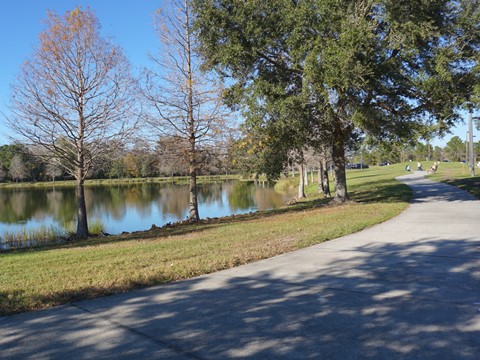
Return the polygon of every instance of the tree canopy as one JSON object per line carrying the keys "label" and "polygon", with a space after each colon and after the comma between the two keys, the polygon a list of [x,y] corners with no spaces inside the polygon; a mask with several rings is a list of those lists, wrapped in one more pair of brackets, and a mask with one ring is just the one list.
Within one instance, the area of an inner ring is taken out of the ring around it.
{"label": "tree canopy", "polygon": [[[479,13],[477,1],[428,1],[364,0],[360,1],[316,0],[271,0],[267,1],[199,0],[193,2],[198,13],[196,24],[199,34],[206,66],[217,70],[232,81],[229,94],[229,101],[244,107],[262,106],[267,110],[264,119],[266,130],[278,122],[287,124],[290,118],[288,102],[297,99],[307,116],[298,112],[308,124],[308,128],[322,134],[332,148],[336,185],[335,197],[338,202],[348,199],[344,169],[345,145],[356,127],[378,139],[401,139],[416,137],[425,126],[435,125],[434,130],[443,134],[459,117],[459,106],[470,99],[478,83]],[[272,116],[272,107],[283,116]]]}

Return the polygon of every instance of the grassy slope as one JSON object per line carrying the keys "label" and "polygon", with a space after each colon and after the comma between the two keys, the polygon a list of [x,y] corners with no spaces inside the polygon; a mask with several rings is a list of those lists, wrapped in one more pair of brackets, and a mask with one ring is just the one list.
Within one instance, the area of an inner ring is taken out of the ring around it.
{"label": "grassy slope", "polygon": [[441,163],[436,173],[428,176],[430,179],[447,183],[455,186],[465,190],[469,192],[478,198],[480,198],[480,176],[477,176],[480,172],[479,168],[475,169],[476,176],[472,177],[470,175],[470,171],[465,164],[457,162],[455,163]]}
{"label": "grassy slope", "polygon": [[316,194],[316,183],[307,188],[308,200],[280,210],[226,218],[207,223],[180,226],[121,236],[91,239],[87,241],[56,247],[13,251],[0,254],[0,315],[44,308],[77,300],[126,291],[132,289],[191,277],[266,258],[358,231],[393,217],[405,209],[411,194],[409,188],[396,182],[393,178],[404,173],[402,165],[362,170],[349,171],[349,190],[353,201],[340,206],[323,205],[327,202]]}

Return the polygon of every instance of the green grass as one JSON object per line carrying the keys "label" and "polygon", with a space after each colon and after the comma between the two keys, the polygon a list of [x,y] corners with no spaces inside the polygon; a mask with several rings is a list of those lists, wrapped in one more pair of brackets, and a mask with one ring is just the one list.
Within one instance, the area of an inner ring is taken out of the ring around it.
{"label": "green grass", "polygon": [[392,179],[404,173],[402,164],[393,166],[348,172],[350,194],[353,201],[337,206],[327,204],[328,200],[317,194],[317,184],[310,184],[306,190],[308,196],[306,200],[278,210],[225,218],[188,225],[170,226],[141,233],[107,237],[95,237],[82,242],[5,252],[0,254],[0,314],[8,314],[45,308],[78,300],[127,291],[133,289],[192,277],[270,257],[358,231],[384,221],[398,214],[407,207],[411,194],[408,188]]}
{"label": "green grass", "polygon": [[470,170],[465,164],[457,162],[453,163],[441,163],[436,173],[428,176],[432,180],[444,182],[462,189],[470,193],[480,199],[480,176],[478,176],[480,169],[476,168],[475,171],[477,176],[471,177]]}

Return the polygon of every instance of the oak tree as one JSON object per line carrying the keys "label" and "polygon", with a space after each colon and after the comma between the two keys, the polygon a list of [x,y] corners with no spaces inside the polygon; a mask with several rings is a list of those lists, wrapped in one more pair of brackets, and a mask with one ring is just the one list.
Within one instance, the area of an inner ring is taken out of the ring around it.
{"label": "oak tree", "polygon": [[466,150],[466,145],[464,141],[458,136],[453,136],[447,143],[445,148],[445,152],[448,157],[449,160],[454,161],[460,161],[460,160],[465,158]]}
{"label": "oak tree", "polygon": [[[352,1],[324,0],[271,0],[267,1],[199,0],[194,2],[197,14],[196,21],[206,65],[231,78],[231,90],[238,100],[253,96],[262,104],[273,103],[277,106],[291,97],[304,96],[308,116],[317,121],[317,130],[326,133],[335,169],[335,201],[340,202],[348,200],[345,170],[345,148],[357,128],[380,140],[398,140],[418,136],[424,126],[435,124],[436,131],[445,132],[460,116],[459,105],[470,97],[478,84],[479,13],[477,1],[429,1],[365,0]],[[287,117],[269,117],[268,121],[273,120],[283,122]],[[248,107],[248,102],[236,101]]]}

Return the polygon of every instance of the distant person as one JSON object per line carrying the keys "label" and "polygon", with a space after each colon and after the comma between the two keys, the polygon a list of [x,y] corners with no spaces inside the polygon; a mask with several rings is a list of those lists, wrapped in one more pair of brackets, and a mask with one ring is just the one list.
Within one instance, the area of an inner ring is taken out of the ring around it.
{"label": "distant person", "polygon": [[438,163],[436,162],[435,161],[431,168],[427,170],[427,173],[432,173],[436,172],[436,171],[438,168]]}
{"label": "distant person", "polygon": [[417,162],[417,169],[418,171],[422,171],[422,166],[421,162]]}
{"label": "distant person", "polygon": [[408,172],[412,171],[411,170],[409,163],[408,165],[407,163],[405,171],[406,170]]}

